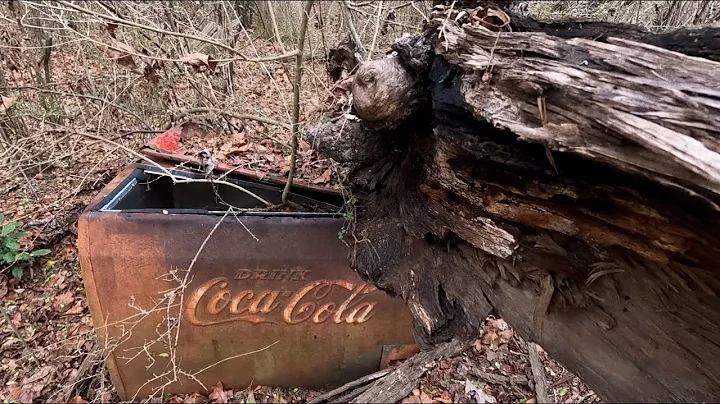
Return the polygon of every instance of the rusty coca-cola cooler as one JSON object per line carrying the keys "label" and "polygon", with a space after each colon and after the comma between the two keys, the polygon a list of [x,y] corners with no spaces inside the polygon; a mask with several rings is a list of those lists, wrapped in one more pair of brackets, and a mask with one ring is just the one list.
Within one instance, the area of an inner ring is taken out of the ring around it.
{"label": "rusty coca-cola cooler", "polygon": [[95,198],[78,222],[80,261],[89,304],[99,341],[105,349],[109,371],[121,399],[130,400],[167,393],[201,392],[221,381],[226,388],[243,389],[256,385],[320,388],[333,387],[378,370],[392,359],[402,359],[417,351],[412,334],[411,314],[402,301],[373,288],[348,267],[347,247],[338,235],[346,224],[341,193],[300,186],[293,188],[292,200],[299,205],[313,207],[308,213],[257,209],[257,199],[242,190],[246,190],[273,204],[280,203],[281,185],[232,173],[223,179],[236,187],[203,181],[204,176],[187,170],[173,170],[174,163],[159,167],[134,163],[123,171]]}

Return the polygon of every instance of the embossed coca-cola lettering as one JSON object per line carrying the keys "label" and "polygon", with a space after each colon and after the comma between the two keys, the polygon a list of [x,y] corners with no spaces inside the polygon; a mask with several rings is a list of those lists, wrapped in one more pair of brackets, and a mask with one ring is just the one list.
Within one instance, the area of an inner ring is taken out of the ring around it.
{"label": "embossed coca-cola lettering", "polygon": [[298,281],[305,281],[307,276],[311,272],[308,270],[238,270],[233,280],[275,280]]}
{"label": "embossed coca-cola lettering", "polygon": [[[373,315],[377,302],[365,300],[368,294],[377,290],[369,283],[354,284],[343,280],[319,280],[310,282],[294,290],[265,290],[257,291],[239,288],[231,289],[226,278],[215,278],[202,285],[190,294],[184,315],[192,324],[204,326],[234,321],[243,321],[256,324],[263,323],[275,323],[298,324],[306,322],[318,324],[330,321],[336,324],[360,324],[369,320]],[[271,271],[239,271],[234,279],[265,279],[270,276],[278,276]],[[289,279],[303,279],[310,271],[279,271],[278,274],[290,274]],[[266,278],[254,278],[263,274]]]}

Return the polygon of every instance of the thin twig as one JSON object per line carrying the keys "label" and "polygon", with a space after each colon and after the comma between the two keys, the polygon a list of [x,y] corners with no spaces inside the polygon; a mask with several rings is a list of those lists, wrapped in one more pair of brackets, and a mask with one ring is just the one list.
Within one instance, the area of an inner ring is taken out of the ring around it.
{"label": "thin twig", "polygon": [[[295,56],[295,52],[291,52],[280,55],[270,57],[255,59],[248,58],[234,48],[206,37],[201,37],[189,34],[164,30],[113,16],[94,12],[91,10],[75,5],[69,2],[60,0],[58,3],[77,11],[99,18],[115,22],[124,25],[151,31],[161,34],[195,40],[213,45],[221,48],[239,56],[242,60],[254,62],[280,60]],[[52,7],[47,5],[43,5],[47,7]]]}
{"label": "thin twig", "polygon": [[207,370],[224,362],[242,357],[253,354],[261,352],[268,349],[281,341],[277,340],[276,341],[262,348],[225,358],[219,361],[207,366],[204,368],[192,374],[193,378],[194,377],[203,372]]}
{"label": "thin twig", "polygon": [[88,133],[75,131],[74,133],[97,140],[111,144],[131,154],[136,157],[148,162],[163,171],[167,175],[175,182],[177,179],[168,169],[146,156],[135,151],[123,145],[109,139],[104,138],[101,136],[95,135]]}
{"label": "thin twig", "polygon": [[273,2],[267,2],[266,5],[267,5],[271,21],[274,33],[275,36],[281,51],[284,53],[286,52],[279,32],[278,26],[273,7]]}
{"label": "thin twig", "polygon": [[343,3],[343,11],[346,18],[351,35],[356,45],[364,55],[366,51],[363,45],[352,20],[351,7],[348,0],[343,0],[342,5]]}
{"label": "thin twig", "polygon": [[7,313],[4,306],[0,305],[0,313],[1,311],[6,322],[9,326],[17,338],[26,350],[30,350],[30,348],[28,344],[19,332],[19,331],[12,322],[12,320]]}
{"label": "thin twig", "polygon": [[305,6],[304,13],[302,18],[297,49],[298,53],[296,57],[296,64],[293,93],[293,107],[292,132],[291,158],[290,167],[286,184],[282,194],[282,202],[286,204],[295,173],[298,143],[299,120],[300,106],[300,90],[302,70],[304,43],[307,27],[308,20],[312,5],[315,0],[307,0]]}
{"label": "thin twig", "polygon": [[378,35],[381,25],[381,17],[383,2],[382,0],[378,1],[377,9],[378,7],[376,25],[373,37],[370,48],[367,55],[367,60],[371,60],[375,48]]}
{"label": "thin twig", "polygon": [[183,109],[179,111],[178,119],[187,115],[197,113],[208,113],[210,112],[222,114],[231,117],[242,120],[252,120],[268,124],[279,126],[286,128],[291,128],[291,125],[284,123],[268,118],[260,116],[248,114],[238,114],[230,112],[215,108],[201,107],[196,108]]}

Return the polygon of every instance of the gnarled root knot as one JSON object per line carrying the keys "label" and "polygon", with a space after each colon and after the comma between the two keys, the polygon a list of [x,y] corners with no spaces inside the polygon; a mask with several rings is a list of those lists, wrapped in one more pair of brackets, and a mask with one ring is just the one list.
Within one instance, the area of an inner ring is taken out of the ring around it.
{"label": "gnarled root knot", "polygon": [[368,61],[361,64],[352,84],[353,106],[355,112],[369,128],[394,128],[417,109],[423,98],[420,84],[418,78],[404,67],[397,56]]}

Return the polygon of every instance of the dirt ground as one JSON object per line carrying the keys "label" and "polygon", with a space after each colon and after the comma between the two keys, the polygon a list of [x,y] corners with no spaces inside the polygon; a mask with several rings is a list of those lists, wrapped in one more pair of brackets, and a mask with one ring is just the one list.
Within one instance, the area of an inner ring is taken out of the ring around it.
{"label": "dirt ground", "polygon": [[[4,402],[119,402],[98,351],[79,268],[75,224],[79,214],[96,194],[128,163],[138,159],[126,150],[139,150],[143,144],[169,127],[149,111],[152,100],[141,102],[144,97],[174,97],[185,92],[192,98],[186,81],[162,82],[160,88],[138,82],[128,90],[129,103],[134,100],[148,108],[139,116],[157,130],[145,130],[128,114],[116,111],[96,111],[104,119],[84,117],[93,111],[82,97],[64,97],[61,101],[67,114],[77,118],[71,131],[44,122],[31,128],[32,136],[22,140],[14,166],[5,166],[0,189],[0,212],[5,213],[5,222],[22,221],[27,235],[20,241],[24,249],[49,248],[53,253],[35,261],[18,280],[7,271],[0,272],[0,358],[0,399]],[[526,343],[501,319],[488,319],[473,347],[460,355],[442,360],[426,373],[405,403],[496,402],[534,403],[535,396]],[[208,129],[211,136],[185,145],[191,153],[210,146],[218,158],[233,165],[284,178],[288,169],[287,128],[250,121],[233,121],[221,131]],[[288,73],[289,63],[248,63],[235,63],[236,77],[242,77],[242,95],[237,103],[246,107],[247,112],[286,122],[289,115],[286,101],[291,99],[292,87]],[[251,386],[241,391],[224,390],[221,382],[210,391],[198,391],[195,395],[170,397],[163,401],[192,403],[201,402],[303,402],[321,393],[300,388],[283,389],[266,386]],[[102,76],[102,71],[116,68],[89,61],[85,64],[74,63],[73,53],[58,51],[53,56],[51,65],[56,91],[77,94],[84,85],[89,87],[87,69],[94,69],[94,76]],[[555,402],[599,402],[583,382],[541,351],[551,399]],[[341,93],[331,91],[322,63],[312,61],[306,65],[306,80],[302,86],[303,120],[308,121],[328,102],[344,103]],[[339,188],[338,168],[315,153],[311,145],[301,141],[298,181]],[[10,68],[18,59],[6,54],[3,60],[5,81],[16,88],[34,84],[27,70]],[[17,106],[30,118],[38,101],[38,93],[18,92]],[[217,128],[218,116],[211,113],[184,119]],[[260,55],[274,53],[270,42],[255,39],[253,43]],[[77,134],[84,131],[113,141],[108,142]],[[27,165],[22,162],[32,158],[39,163]],[[81,114],[86,120],[84,126],[78,123]]]}

